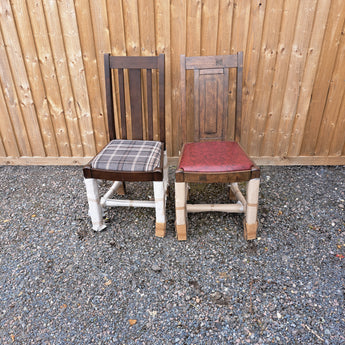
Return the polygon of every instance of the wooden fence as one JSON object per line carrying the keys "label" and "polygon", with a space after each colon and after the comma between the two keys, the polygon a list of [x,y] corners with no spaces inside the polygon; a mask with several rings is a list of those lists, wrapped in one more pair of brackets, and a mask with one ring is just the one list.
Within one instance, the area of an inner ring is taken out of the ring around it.
{"label": "wooden fence", "polygon": [[226,54],[244,51],[244,80],[243,119],[241,143],[259,164],[345,164],[345,37],[344,33],[345,7],[344,0],[105,0],[0,0],[0,164],[83,164],[107,143],[104,94],[103,53],[110,52],[115,55],[155,55],[161,53],[166,54],[166,131],[169,157],[178,156],[178,142],[180,106],[179,63],[180,56]]}

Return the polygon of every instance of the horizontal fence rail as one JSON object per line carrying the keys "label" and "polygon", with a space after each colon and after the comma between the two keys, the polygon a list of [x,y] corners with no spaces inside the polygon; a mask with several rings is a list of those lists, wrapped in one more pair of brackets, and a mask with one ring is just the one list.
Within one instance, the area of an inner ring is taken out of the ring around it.
{"label": "horizontal fence rail", "polygon": [[[195,56],[234,54],[239,51],[244,51],[243,96],[241,144],[258,164],[345,164],[345,1],[341,0],[193,0],[67,0],[59,1],[37,0],[0,0],[0,164],[84,164],[108,142],[107,129],[103,61],[104,53],[121,56],[151,56],[165,53],[166,71],[165,84],[166,138],[169,157],[177,157],[180,149],[180,55]],[[234,119],[234,75],[230,73],[229,95],[231,102],[227,121]],[[153,124],[154,139],[158,132],[159,122]],[[115,108],[116,118],[120,113],[118,103]],[[225,137],[232,139],[234,134],[230,131]]]}

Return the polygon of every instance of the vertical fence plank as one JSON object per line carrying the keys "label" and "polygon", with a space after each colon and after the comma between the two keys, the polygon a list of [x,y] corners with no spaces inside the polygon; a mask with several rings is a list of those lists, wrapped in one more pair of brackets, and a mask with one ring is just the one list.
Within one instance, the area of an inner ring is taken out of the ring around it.
{"label": "vertical fence plank", "polygon": [[217,47],[217,55],[226,55],[230,54],[230,44],[232,27],[233,11],[234,6],[233,2],[226,0],[220,0],[219,9],[218,20],[219,20],[218,24]]}
{"label": "vertical fence plank", "polygon": [[[119,56],[126,56],[126,45],[123,12],[122,0],[108,0],[106,10],[105,16],[109,17],[108,18],[108,26],[107,28],[104,23],[103,29],[105,32],[103,36],[108,40],[108,43],[104,42],[103,45],[109,44],[109,38],[110,40],[110,51],[112,55]],[[114,108],[115,116],[115,122],[116,132],[119,132],[120,124],[120,110],[119,91],[118,82],[114,82],[114,91],[116,95],[116,104]],[[105,20],[105,24],[107,21]]]}
{"label": "vertical fence plank", "polygon": [[111,53],[116,56],[125,56],[126,54],[125,30],[124,25],[123,11],[122,0],[111,0],[113,1],[108,1],[107,6],[107,12],[109,24],[109,28],[106,34],[108,37],[110,34],[111,49]]}
{"label": "vertical fence plank", "polygon": [[157,54],[164,53],[165,55],[165,108],[166,138],[167,152],[168,156],[172,156],[173,136],[171,102],[171,56],[169,46],[170,48],[170,22],[171,24],[170,15],[170,7],[169,0],[155,0],[156,37],[156,42]]}
{"label": "vertical fence plank", "polygon": [[5,146],[4,148],[3,140],[1,134],[1,130],[0,133],[0,157],[5,157],[6,155]]}
{"label": "vertical fence plank", "polygon": [[[88,0],[90,9],[93,32],[93,36],[88,39],[93,40],[97,62],[102,104],[105,112],[107,108],[105,96],[105,88],[104,65],[104,54],[125,55],[120,53],[122,51],[121,47],[117,48],[117,42],[120,41],[124,34],[123,26],[114,26],[114,24],[121,23],[122,13],[122,6],[120,0],[106,2],[106,0]],[[116,131],[117,133],[119,128],[118,111],[118,107],[115,105],[114,109],[115,125]],[[115,42],[112,46],[110,38],[111,36]],[[107,122],[105,117],[105,125],[107,129]],[[115,21],[113,19],[115,15]]]}
{"label": "vertical fence plank", "polygon": [[274,76],[278,45],[281,25],[283,1],[279,0],[271,0],[267,2],[264,27],[262,35],[262,39],[260,56],[260,60],[257,73],[257,80],[255,86],[255,93],[252,107],[250,127],[251,132],[247,144],[249,154],[256,156],[260,156],[260,150],[266,131],[266,124],[268,113],[269,104],[272,92],[272,87]]}
{"label": "vertical fence plank", "polygon": [[[247,147],[247,143],[250,132],[251,111],[253,104],[259,63],[260,59],[261,43],[262,34],[266,1],[258,3],[252,3],[249,22],[248,36],[245,55],[245,59],[243,87],[242,108],[242,120],[241,141],[243,147]],[[234,138],[234,127],[233,125],[229,134],[230,138]],[[233,111],[229,118],[231,122],[235,121],[234,113]]]}
{"label": "vertical fence plank", "polygon": [[[257,108],[261,108],[258,104],[263,96],[262,93],[266,93],[270,91],[267,85],[263,85],[263,74],[258,67],[263,65],[265,58],[265,53],[272,47],[267,47],[267,38],[266,31],[267,21],[272,20],[270,16],[271,11],[270,10],[268,1],[262,1],[259,3],[252,4],[247,43],[246,58],[245,81],[248,80],[250,83],[245,82],[244,95],[242,122],[242,127],[241,144],[249,150],[251,149],[251,145],[250,139],[254,137],[252,142],[256,143],[257,125],[253,129],[250,125],[254,123],[255,125],[255,118],[258,114],[252,114],[252,107],[258,112]],[[270,25],[270,30],[274,31],[270,33],[271,37],[274,36],[275,24],[274,20]],[[264,114],[259,112],[259,117]]]}
{"label": "vertical fence plank", "polygon": [[[234,1],[233,22],[233,29],[231,34],[230,51],[231,54],[235,54],[240,51],[244,51],[244,70],[245,72],[248,68],[249,59],[247,62],[246,55],[246,51],[249,29],[250,18],[251,8],[251,0],[238,0]],[[229,107],[228,111],[229,115],[228,123],[234,123],[234,119],[236,100],[236,71],[231,70],[229,74],[229,90],[230,94],[229,99]],[[242,127],[241,131],[246,130],[248,123],[244,122],[242,116]],[[228,135],[233,136],[234,131],[233,127]]]}
{"label": "vertical fence plank", "polygon": [[23,51],[25,67],[28,75],[31,90],[37,114],[45,150],[47,156],[59,156],[58,152],[53,125],[52,123],[45,90],[36,50],[29,16],[26,3],[24,0],[12,0],[12,7],[16,24],[16,28]]}
{"label": "vertical fence plank", "polygon": [[278,134],[276,142],[276,155],[284,157],[287,156],[292,128],[294,117],[295,119],[297,105],[300,89],[300,85],[302,80],[310,37],[315,14],[315,11],[317,0],[308,0],[310,1],[300,2],[300,5],[296,25],[295,36],[290,59],[288,76],[287,79],[287,86],[285,90],[284,99],[281,116]]}
{"label": "vertical fence plank", "polygon": [[138,10],[137,2],[129,0],[123,0],[123,8],[125,28],[126,46],[128,55],[133,56],[139,56],[141,55],[139,23]]}
{"label": "vertical fence plank", "polygon": [[[14,130],[11,122],[10,115],[9,111],[8,111],[2,89],[0,86],[0,131],[4,148],[8,156],[17,157],[21,154],[18,148]],[[0,54],[1,59],[1,53]],[[1,52],[1,48],[0,51]]]}
{"label": "vertical fence plank", "polygon": [[48,102],[56,140],[59,153],[60,156],[69,156],[76,155],[82,156],[82,152],[77,150],[71,150],[71,143],[73,142],[76,147],[78,144],[78,137],[74,138],[70,138],[69,136],[67,124],[70,117],[70,110],[67,104],[65,108],[61,96],[64,84],[58,78],[57,71],[54,63],[53,54],[51,47],[55,46],[54,35],[49,36],[43,6],[41,1],[29,0],[27,4],[31,24],[37,51],[41,72],[43,76],[43,82],[45,87],[46,97]]}
{"label": "vertical fence plank", "polygon": [[76,18],[75,9],[73,0],[67,0],[58,2],[59,15],[62,28],[62,32],[65,46],[71,84],[74,96],[74,100],[76,104],[76,108],[78,123],[78,129],[83,147],[84,155],[89,156],[93,156],[96,152],[89,100],[84,67],[81,52],[78,29]]}
{"label": "vertical fence plank", "polygon": [[261,155],[266,156],[274,156],[275,152],[275,142],[281,115],[281,111],[283,103],[285,89],[288,72],[288,68],[294,35],[296,19],[297,19],[298,3],[294,0],[285,0],[279,41],[272,88],[266,123],[265,137],[263,139],[261,150]]}
{"label": "vertical fence plank", "polygon": [[[2,87],[3,94],[7,105],[8,113],[12,123],[19,152],[20,155],[28,156],[32,155],[29,139],[26,130],[25,125],[19,105],[19,101],[17,95],[11,73],[11,69],[9,64],[4,42],[1,31],[0,29],[0,59],[1,63],[0,74],[0,79]],[[2,120],[6,117],[2,116],[1,118]]]}
{"label": "vertical fence plank", "polygon": [[32,154],[35,156],[45,157],[45,151],[39,124],[37,118],[36,111],[25,66],[23,59],[23,55],[17,33],[12,11],[9,1],[8,0],[0,2],[0,13],[1,27],[4,41],[6,45],[9,63],[12,72],[12,76],[20,103],[24,121],[31,147]]}
{"label": "vertical fence plank", "polygon": [[43,8],[41,1],[28,1],[27,6],[37,54],[39,62],[39,66],[43,77],[43,82],[45,90],[45,96],[48,103],[52,123],[54,130],[54,134],[59,156],[72,156],[66,123],[66,111],[63,107],[62,101],[60,95],[60,86],[58,82],[51,49]]}
{"label": "vertical fence plank", "polygon": [[322,43],[324,36],[331,1],[332,0],[319,0],[314,22],[312,35],[309,46],[306,64],[304,70],[303,78],[300,89],[300,93],[297,106],[296,115],[290,140],[290,144],[288,154],[290,156],[298,156],[300,153],[307,116],[310,103],[313,86],[315,79],[321,51]]}
{"label": "vertical fence plank", "polygon": [[[127,55],[132,56],[141,56],[140,47],[140,36],[139,21],[138,6],[137,1],[123,0],[123,10],[125,33],[126,45]],[[128,137],[131,138],[132,136],[131,110],[128,101],[126,104],[126,112],[128,124],[127,129],[128,133]],[[128,83],[126,80],[126,73],[125,75],[125,89],[126,99],[129,100],[129,94]]]}
{"label": "vertical fence plank", "polygon": [[92,22],[89,4],[88,0],[75,0],[75,6],[77,19],[79,26],[79,35],[85,72],[91,112],[92,122],[96,145],[97,152],[101,150],[107,143],[107,135],[105,123],[105,110],[103,109],[102,98],[99,74],[97,56],[93,38],[94,34],[92,26]]}
{"label": "vertical fence plank", "polygon": [[201,55],[205,56],[210,55],[216,55],[217,51],[218,31],[218,23],[219,5],[219,1],[209,0],[203,0],[202,3],[202,15],[201,38]]}
{"label": "vertical fence plank", "polygon": [[320,129],[322,118],[328,95],[330,80],[332,79],[332,75],[336,59],[342,30],[345,17],[345,2],[341,0],[332,0],[327,23],[326,31],[324,36],[321,54],[318,69],[313,87],[312,98],[308,112],[307,119],[304,132],[304,136],[301,149],[301,155],[314,155],[318,139],[318,133]]}
{"label": "vertical fence plank", "polygon": [[[230,44],[232,31],[234,4],[233,2],[225,0],[220,0],[219,8],[218,21],[217,47],[217,55],[226,55],[230,54]],[[235,114],[231,112],[231,107],[228,107],[228,112],[225,124],[228,129],[224,134],[225,136],[225,140],[234,140],[234,128],[233,121],[234,123]],[[242,100],[242,105],[245,101],[244,92]],[[242,117],[244,113],[242,110]],[[242,90],[245,91],[245,89]]]}
{"label": "vertical fence plank", "polygon": [[338,118],[334,129],[334,133],[329,152],[330,157],[331,156],[340,156],[345,154],[345,137],[344,133],[345,133],[345,97],[343,97],[339,112],[338,113]]}
{"label": "vertical fence plank", "polygon": [[[154,2],[151,0],[147,0],[145,1],[138,1],[138,9],[140,41],[140,50],[142,56],[156,56],[155,28],[155,19]],[[152,105],[153,104],[154,114],[153,118],[154,140],[159,140],[158,125],[159,127],[158,118],[158,98],[154,96]],[[144,106],[144,120],[145,128],[144,126],[145,135],[149,134],[148,133],[148,116],[147,101],[143,102]],[[146,73],[143,73],[142,77],[142,81],[143,99],[147,100],[147,80]],[[152,85],[153,95],[157,95],[157,78],[158,74],[153,70],[152,77]]]}
{"label": "vertical fence plank", "polygon": [[186,14],[186,3],[182,0],[172,0],[170,4],[171,18],[171,32],[175,33],[171,37],[171,68],[174,73],[172,73],[171,83],[172,101],[172,112],[173,116],[172,118],[174,131],[173,134],[175,138],[173,145],[173,154],[178,155],[181,146],[180,123],[181,108],[180,95],[180,78],[178,72],[180,68],[180,55],[185,54],[186,44],[186,25],[187,21]]}
{"label": "vertical fence plank", "polygon": [[[336,126],[340,108],[344,96],[345,86],[345,40],[343,34],[340,39],[338,52],[330,85],[326,104],[319,132],[315,153],[318,156],[326,156],[329,154],[329,150],[333,135],[336,130]],[[342,136],[345,136],[344,131]],[[342,33],[345,29],[344,26]]]}
{"label": "vertical fence plank", "polygon": [[[202,3],[199,1],[188,1],[187,5],[186,40],[186,56],[197,56],[202,55],[201,47],[202,37]],[[193,81],[194,79],[193,72],[186,72],[186,102],[187,107],[186,113],[190,114],[187,118],[187,136],[188,140],[193,140],[194,122],[194,116],[190,115],[194,113],[193,106]]]}

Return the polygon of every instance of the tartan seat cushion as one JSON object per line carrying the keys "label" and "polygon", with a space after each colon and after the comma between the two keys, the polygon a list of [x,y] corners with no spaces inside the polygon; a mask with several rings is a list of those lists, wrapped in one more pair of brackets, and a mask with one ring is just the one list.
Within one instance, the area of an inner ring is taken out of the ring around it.
{"label": "tartan seat cushion", "polygon": [[163,146],[161,142],[157,141],[131,140],[112,140],[93,160],[91,163],[92,168],[105,170],[129,172],[151,172],[160,167],[162,150]]}
{"label": "tartan seat cushion", "polygon": [[206,173],[229,172],[249,170],[255,165],[253,163],[237,142],[227,141],[212,141],[208,142],[198,142],[185,144],[181,156],[179,168],[187,172],[202,172]]}

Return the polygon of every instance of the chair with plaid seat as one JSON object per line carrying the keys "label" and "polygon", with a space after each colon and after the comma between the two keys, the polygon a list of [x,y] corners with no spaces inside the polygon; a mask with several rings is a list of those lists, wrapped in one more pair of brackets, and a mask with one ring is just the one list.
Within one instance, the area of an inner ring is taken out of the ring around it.
{"label": "chair with plaid seat", "polygon": [[[151,57],[137,57],[111,56],[105,53],[104,60],[107,111],[109,137],[110,141],[83,169],[89,207],[93,230],[100,231],[106,227],[103,217],[103,209],[108,206],[153,207],[156,212],[156,225],[155,236],[165,237],[166,221],[165,211],[168,181],[167,157],[165,147],[165,71],[164,54]],[[154,200],[134,200],[110,199],[115,192],[125,194],[125,181],[153,181],[154,193]],[[114,182],[109,190],[103,197],[99,196],[97,180],[109,180]],[[118,88],[119,100],[117,110],[120,115],[117,123],[114,117],[114,105],[117,104],[114,89],[114,84]],[[131,133],[131,139],[127,139],[127,133]],[[126,125],[131,122],[131,129]],[[154,140],[159,135],[159,140]]]}
{"label": "chair with plaid seat", "polygon": [[[187,234],[187,213],[210,211],[245,213],[244,234],[246,239],[255,239],[258,225],[257,217],[260,170],[250,159],[240,145],[242,93],[243,52],[232,55],[218,56],[181,57],[181,113],[183,146],[176,172],[175,195],[176,219],[176,228],[178,240],[186,240]],[[189,183],[223,183],[230,184],[231,197],[237,199],[237,203],[219,204],[187,204]],[[229,91],[229,69],[237,70],[233,75],[237,93]],[[241,192],[237,182],[247,182],[247,188],[246,199]],[[236,141],[229,141],[230,133],[230,121],[233,117],[235,123],[232,129]],[[187,74],[189,69],[195,74],[189,80]],[[188,80],[192,81],[193,87],[186,86]],[[193,90],[191,97],[186,96],[188,90]],[[187,120],[187,115],[195,113],[193,117]],[[190,98],[194,102],[187,102]],[[187,129],[187,123],[191,129]]]}

